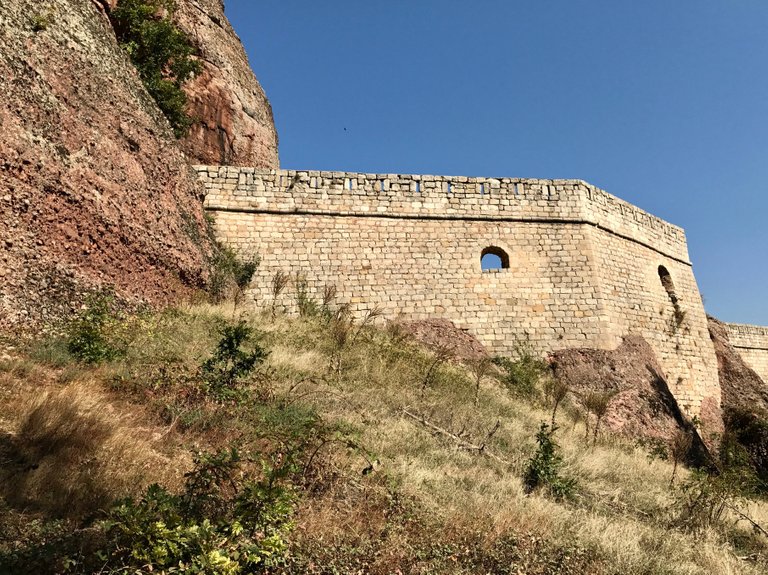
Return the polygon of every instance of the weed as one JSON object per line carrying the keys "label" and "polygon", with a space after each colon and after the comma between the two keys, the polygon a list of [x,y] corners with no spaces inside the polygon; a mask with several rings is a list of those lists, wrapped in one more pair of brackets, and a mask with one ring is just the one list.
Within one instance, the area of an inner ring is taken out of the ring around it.
{"label": "weed", "polygon": [[570,389],[568,382],[555,377],[549,377],[544,379],[544,386],[543,384],[545,398],[549,401],[552,407],[551,427],[555,426],[557,411],[562,402],[564,401]]}
{"label": "weed", "polygon": [[71,364],[74,360],[68,348],[68,342],[65,338],[59,337],[50,337],[45,339],[32,343],[28,350],[30,358],[41,364],[56,368],[61,368]]}
{"label": "weed", "polygon": [[[616,390],[601,391],[603,392],[593,391],[589,391],[581,397],[582,403],[587,413],[595,415],[595,424],[593,430],[593,445],[597,442],[600,425],[607,411],[611,401],[618,393]],[[589,420],[587,415],[586,436],[587,438],[590,430],[588,423]]]}
{"label": "weed", "polygon": [[427,389],[433,385],[439,367],[451,358],[452,349],[446,345],[440,345],[433,352],[432,358],[428,361],[426,369],[422,378],[421,386],[421,396],[423,397]]}
{"label": "weed", "polygon": [[49,8],[44,12],[42,12],[32,15],[32,30],[36,33],[44,31],[54,22],[55,12],[53,8]]}
{"label": "weed", "polygon": [[276,318],[276,310],[277,300],[287,285],[290,279],[289,275],[281,270],[278,270],[274,275],[271,281],[271,290],[272,294],[271,309],[271,315],[273,322]]}
{"label": "weed", "polygon": [[492,362],[490,358],[484,356],[484,357],[477,358],[469,362],[469,368],[473,377],[475,385],[475,397],[474,401],[476,406],[479,402],[479,396],[480,386],[483,380],[489,372],[492,366]]}
{"label": "weed", "polygon": [[331,306],[335,299],[337,295],[337,287],[333,284],[328,284],[324,286],[321,306],[321,310],[324,317],[328,317],[332,313]]}
{"label": "weed", "polygon": [[505,372],[503,382],[509,391],[520,398],[535,399],[539,394],[538,383],[547,371],[548,367],[546,362],[535,353],[528,342],[518,342],[515,347],[514,356],[510,358],[497,356],[492,361]]}
{"label": "weed", "polygon": [[294,279],[294,287],[296,291],[295,295],[297,308],[300,316],[303,317],[314,317],[318,315],[320,311],[318,304],[313,300],[309,294],[309,289],[307,281],[305,277],[297,273]]}
{"label": "weed", "polygon": [[241,302],[245,292],[253,277],[261,260],[258,256],[251,258],[242,258],[229,246],[219,245],[212,262],[212,269],[209,284],[209,291],[214,301],[219,302],[229,299],[233,299],[235,310]]}
{"label": "weed", "polygon": [[693,441],[693,437],[690,431],[683,429],[678,429],[673,436],[669,451],[673,464],[673,468],[670,480],[670,486],[672,486],[676,477],[678,467],[684,460],[690,451]]}

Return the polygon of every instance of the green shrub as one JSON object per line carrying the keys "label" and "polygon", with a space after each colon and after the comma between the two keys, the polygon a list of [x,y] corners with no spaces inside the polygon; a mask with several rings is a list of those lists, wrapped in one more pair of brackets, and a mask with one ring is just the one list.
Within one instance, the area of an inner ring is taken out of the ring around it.
{"label": "green shrub", "polygon": [[181,494],[172,494],[159,485],[151,485],[140,502],[128,498],[114,508],[107,523],[107,533],[110,543],[109,548],[101,553],[107,557],[106,573],[143,573],[147,572],[228,575],[263,572],[281,563],[287,547],[284,537],[289,530],[294,496],[283,480],[292,469],[288,466],[276,468],[264,464],[262,477],[258,479],[253,471],[253,462],[242,458],[235,449],[214,454],[201,454],[195,460],[195,469],[188,474],[184,490]]}
{"label": "green shrub", "polygon": [[557,499],[569,498],[574,492],[576,485],[575,480],[561,477],[560,472],[562,465],[562,458],[558,453],[558,446],[553,437],[557,427],[550,427],[547,423],[542,423],[540,429],[536,435],[538,449],[529,462],[524,478],[525,491],[529,493],[541,488],[545,488]]}
{"label": "green shrub", "polygon": [[721,460],[725,457],[733,458],[739,456],[744,460],[744,464],[751,467],[761,482],[759,489],[764,493],[768,493],[768,413],[756,407],[750,409],[742,407],[726,407],[723,414],[726,432],[720,452]]}
{"label": "green shrub", "polygon": [[212,261],[212,269],[209,284],[209,291],[215,301],[222,301],[231,296],[235,303],[239,303],[245,290],[251,282],[260,262],[258,257],[250,259],[241,259],[235,251],[229,246],[219,245],[216,253]]}
{"label": "green shrub", "polygon": [[120,0],[118,6],[109,13],[119,43],[125,48],[146,88],[170,123],[177,137],[184,137],[193,121],[185,112],[187,98],[181,87],[187,80],[201,69],[200,63],[192,58],[194,50],[187,37],[171,20],[176,7],[174,0]]}
{"label": "green shrub", "polygon": [[548,364],[536,354],[528,343],[519,343],[515,346],[514,357],[510,358],[498,356],[493,358],[492,362],[504,371],[503,382],[507,388],[516,396],[531,399],[535,398],[539,395],[538,385],[539,381],[548,372]]}
{"label": "green shrub", "polygon": [[123,355],[125,351],[113,341],[112,336],[117,323],[117,319],[113,311],[114,297],[109,294],[95,294],[88,298],[85,308],[77,315],[67,328],[66,345],[68,353],[77,360],[85,363],[94,364],[113,360]]}
{"label": "green shrub", "polygon": [[[222,400],[237,397],[243,380],[267,357],[268,353],[258,345],[251,343],[252,329],[246,322],[241,320],[237,323],[224,325],[220,331],[221,338],[212,356],[201,365],[201,373],[208,392],[218,399]],[[244,350],[242,346],[250,342],[252,346],[251,352]]]}

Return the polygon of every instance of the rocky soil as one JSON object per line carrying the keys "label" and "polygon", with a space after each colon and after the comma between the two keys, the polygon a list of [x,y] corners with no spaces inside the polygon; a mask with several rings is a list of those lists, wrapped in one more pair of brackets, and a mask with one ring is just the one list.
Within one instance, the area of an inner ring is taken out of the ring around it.
{"label": "rocky soil", "polygon": [[455,360],[469,362],[488,356],[488,352],[480,341],[467,331],[460,329],[450,320],[434,318],[433,319],[405,322],[397,322],[396,325],[411,337],[433,350],[442,353]]}

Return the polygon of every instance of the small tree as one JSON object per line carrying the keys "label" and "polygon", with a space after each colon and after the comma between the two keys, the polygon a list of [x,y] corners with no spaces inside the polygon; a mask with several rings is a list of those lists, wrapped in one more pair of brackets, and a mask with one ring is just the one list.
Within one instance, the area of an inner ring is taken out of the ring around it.
{"label": "small tree", "polygon": [[553,437],[557,427],[551,427],[543,421],[536,436],[538,447],[536,452],[529,462],[524,478],[525,493],[530,493],[537,489],[545,487],[558,499],[566,498],[573,494],[576,486],[575,480],[561,477],[560,472],[563,461],[558,452],[559,447]]}
{"label": "small tree", "polygon": [[492,360],[486,356],[472,359],[469,363],[469,366],[475,381],[475,396],[474,401],[476,406],[479,402],[479,394],[481,382],[486,376],[490,370],[492,365]]}
{"label": "small tree", "polygon": [[555,377],[550,377],[545,380],[544,385],[545,397],[551,402],[552,408],[552,413],[551,424],[553,428],[555,425],[556,415],[558,408],[566,397],[570,389],[570,387],[567,382]]}
{"label": "small tree", "polygon": [[264,361],[269,353],[254,343],[251,351],[246,351],[241,347],[251,340],[252,328],[242,320],[233,325],[225,325],[220,331],[221,338],[212,356],[201,365],[201,374],[209,392],[219,400],[230,398],[239,391],[241,381],[252,372],[256,365]]}
{"label": "small tree", "polygon": [[121,0],[109,14],[118,42],[123,46],[137,70],[144,85],[170,123],[177,137],[184,137],[193,121],[185,112],[187,98],[182,89],[183,84],[201,69],[201,64],[193,58],[194,49],[185,35],[175,24],[172,19],[175,8],[175,0]]}

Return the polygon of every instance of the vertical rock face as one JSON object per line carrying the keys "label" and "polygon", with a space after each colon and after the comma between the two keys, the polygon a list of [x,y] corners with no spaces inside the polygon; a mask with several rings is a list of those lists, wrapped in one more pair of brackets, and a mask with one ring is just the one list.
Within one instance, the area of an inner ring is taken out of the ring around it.
{"label": "vertical rock face", "polygon": [[201,204],[201,190],[169,126],[147,94],[123,50],[118,46],[101,4],[93,0],[0,0],[0,257],[0,328],[23,328],[69,314],[79,292],[99,285],[111,285],[124,297],[158,303],[169,301],[205,284],[207,274],[207,256],[211,250]]}
{"label": "vertical rock face", "polygon": [[184,86],[189,100],[188,113],[197,120],[181,144],[192,162],[202,164],[236,165],[264,168],[279,168],[276,133],[271,107],[250,66],[242,44],[225,16],[223,0],[179,0],[175,19],[196,47],[203,66],[202,72]]}

